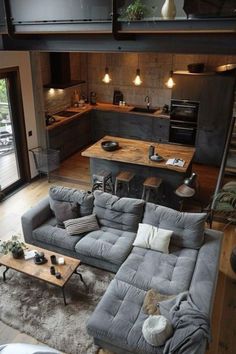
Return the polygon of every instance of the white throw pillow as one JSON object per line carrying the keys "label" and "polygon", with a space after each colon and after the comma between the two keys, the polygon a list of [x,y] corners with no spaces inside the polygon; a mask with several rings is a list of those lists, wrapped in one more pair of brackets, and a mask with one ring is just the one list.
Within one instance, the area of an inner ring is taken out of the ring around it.
{"label": "white throw pillow", "polygon": [[139,226],[135,241],[134,241],[133,245],[136,246],[140,247],[154,250],[159,251],[165,253],[169,253],[169,247],[170,239],[173,233],[173,231],[160,228],[147,224],[144,224],[140,223]]}

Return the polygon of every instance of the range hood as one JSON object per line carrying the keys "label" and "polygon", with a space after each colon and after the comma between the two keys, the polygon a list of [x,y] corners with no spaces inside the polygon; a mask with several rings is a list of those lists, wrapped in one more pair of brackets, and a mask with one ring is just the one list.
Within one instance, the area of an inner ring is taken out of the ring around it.
{"label": "range hood", "polygon": [[70,53],[66,52],[67,53],[50,53],[50,60],[51,78],[51,82],[43,86],[46,88],[63,89],[85,83],[85,81],[81,80],[71,80],[70,63]]}

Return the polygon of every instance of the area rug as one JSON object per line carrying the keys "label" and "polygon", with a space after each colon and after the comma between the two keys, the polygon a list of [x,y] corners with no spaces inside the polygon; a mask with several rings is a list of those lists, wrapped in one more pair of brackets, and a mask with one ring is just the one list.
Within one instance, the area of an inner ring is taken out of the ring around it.
{"label": "area rug", "polygon": [[102,270],[87,266],[81,265],[79,269],[88,288],[83,285],[78,275],[73,275],[65,287],[67,306],[64,306],[61,289],[23,274],[10,270],[6,273],[7,281],[3,283],[2,276],[2,266],[0,277],[0,317],[1,321],[10,326],[32,336],[41,342],[68,354],[92,354],[97,353],[98,349],[93,343],[93,339],[87,334],[86,327],[86,323],[106,289],[108,285],[115,275]]}

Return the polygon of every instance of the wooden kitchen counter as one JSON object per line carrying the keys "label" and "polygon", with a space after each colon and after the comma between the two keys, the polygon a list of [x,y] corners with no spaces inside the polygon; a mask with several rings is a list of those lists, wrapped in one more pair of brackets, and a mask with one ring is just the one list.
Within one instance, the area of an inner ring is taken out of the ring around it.
{"label": "wooden kitchen counter", "polygon": [[[168,144],[154,143],[145,141],[128,139],[111,136],[106,136],[82,152],[82,156],[99,159],[114,161],[150,167],[155,167],[159,169],[163,169],[167,170],[174,171],[185,174],[189,168],[192,162],[193,157],[195,152],[195,148],[176,145]],[[104,151],[101,146],[101,142],[105,140],[110,140],[119,142],[119,149],[115,151],[111,152]],[[148,153],[150,145],[153,145],[155,148],[155,153],[157,153],[166,160],[162,162],[156,162],[149,159]],[[170,158],[178,158],[186,161],[183,167],[172,166],[170,165],[166,165],[166,161]]]}
{"label": "wooden kitchen counter", "polygon": [[63,117],[59,115],[55,114],[51,115],[57,120],[52,124],[47,126],[46,128],[47,130],[51,130],[59,126],[63,126],[66,125],[72,121],[76,119],[80,119],[83,115],[84,114],[91,111],[92,110],[117,112],[122,113],[131,113],[133,114],[145,116],[145,115],[158,118],[168,119],[171,117],[167,114],[163,114],[161,109],[156,109],[158,110],[154,113],[146,113],[134,112],[131,110],[135,107],[130,105],[121,106],[108,103],[98,103],[95,105],[85,104],[85,106],[83,107],[69,107],[63,110],[73,112],[76,114],[70,117]]}

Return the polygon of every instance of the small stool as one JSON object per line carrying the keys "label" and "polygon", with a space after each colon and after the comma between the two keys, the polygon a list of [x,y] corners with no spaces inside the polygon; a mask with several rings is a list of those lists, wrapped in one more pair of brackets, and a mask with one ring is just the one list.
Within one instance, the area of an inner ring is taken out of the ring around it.
{"label": "small stool", "polygon": [[93,183],[92,187],[92,191],[99,189],[103,191],[104,192],[113,192],[112,175],[112,173],[104,170],[102,170],[92,176],[92,183]]}
{"label": "small stool", "polygon": [[142,199],[145,199],[147,202],[149,199],[151,190],[155,190],[153,191],[158,192],[160,186],[162,182],[162,179],[157,177],[147,177],[143,183],[143,186]]}
{"label": "small stool", "polygon": [[127,186],[127,190],[129,194],[130,188],[130,183],[133,178],[134,178],[135,174],[132,172],[126,171],[122,171],[116,176],[115,183],[115,196],[117,193],[118,185],[120,184],[124,184]]}

